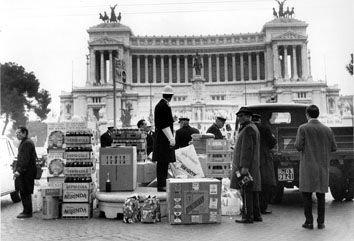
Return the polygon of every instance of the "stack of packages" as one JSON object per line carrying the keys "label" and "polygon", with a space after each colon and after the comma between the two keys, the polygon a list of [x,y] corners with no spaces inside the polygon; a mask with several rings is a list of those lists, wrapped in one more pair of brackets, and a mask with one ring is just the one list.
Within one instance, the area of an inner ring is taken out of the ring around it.
{"label": "stack of packages", "polygon": [[75,219],[90,218],[92,217],[93,209],[94,191],[95,187],[92,177],[95,172],[95,159],[92,146],[94,142],[93,134],[87,129],[84,127],[76,126],[73,128],[67,129],[65,139],[66,147],[64,155],[66,160],[66,164],[64,169],[65,181],[63,184],[63,195],[62,214],[62,218],[69,219]]}
{"label": "stack of packages", "polygon": [[156,177],[156,164],[148,160],[147,151],[147,145],[146,138],[147,134],[143,131],[137,128],[124,128],[120,129],[115,129],[113,136],[113,140],[112,147],[121,146],[119,147],[125,146],[129,147],[134,146],[136,147],[137,157],[137,182],[144,185],[148,184],[153,181]]}
{"label": "stack of packages", "polygon": [[145,199],[141,205],[140,200],[143,199],[138,196],[134,195],[133,196],[126,198],[123,208],[123,223],[135,223],[139,222],[146,223],[155,223],[161,221],[161,217],[160,204],[159,199],[155,196],[149,196],[145,197]]}

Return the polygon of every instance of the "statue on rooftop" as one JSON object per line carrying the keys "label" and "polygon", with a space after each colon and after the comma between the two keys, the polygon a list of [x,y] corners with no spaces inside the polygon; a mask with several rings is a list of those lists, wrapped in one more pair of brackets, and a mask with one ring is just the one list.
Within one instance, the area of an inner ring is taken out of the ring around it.
{"label": "statue on rooftop", "polygon": [[117,5],[116,3],[114,6],[115,7],[110,6],[111,10],[111,15],[110,22],[117,22],[117,18],[115,13],[115,9]]}
{"label": "statue on rooftop", "polygon": [[283,0],[281,3],[279,0],[275,0],[277,3],[278,1],[279,6],[279,10],[278,13],[279,17],[284,17],[284,9],[283,11],[284,7],[284,2],[285,4],[286,0]]}

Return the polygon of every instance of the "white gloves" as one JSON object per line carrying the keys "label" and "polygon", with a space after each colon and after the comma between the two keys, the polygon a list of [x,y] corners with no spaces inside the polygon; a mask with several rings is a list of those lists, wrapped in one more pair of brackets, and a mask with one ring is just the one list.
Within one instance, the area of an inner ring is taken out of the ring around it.
{"label": "white gloves", "polygon": [[165,127],[167,128],[162,129],[163,132],[169,141],[170,142],[170,146],[175,146],[176,143],[171,130],[170,127]]}

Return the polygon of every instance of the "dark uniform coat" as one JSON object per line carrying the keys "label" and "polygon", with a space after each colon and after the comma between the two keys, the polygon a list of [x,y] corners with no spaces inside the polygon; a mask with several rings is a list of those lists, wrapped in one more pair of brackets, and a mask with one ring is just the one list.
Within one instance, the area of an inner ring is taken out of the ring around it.
{"label": "dark uniform coat", "polygon": [[189,143],[192,139],[191,135],[194,134],[199,134],[199,130],[188,125],[189,126],[184,126],[178,130],[176,132],[176,136],[175,138],[176,142],[175,149],[176,149],[188,146]]}
{"label": "dark uniform coat", "polygon": [[214,123],[207,129],[206,133],[210,133],[214,134],[216,140],[217,139],[223,139],[223,136],[218,126]]}
{"label": "dark uniform coat", "polygon": [[235,172],[237,170],[241,171],[241,167],[248,168],[250,173],[253,178],[253,191],[261,191],[261,185],[260,164],[259,160],[260,148],[260,135],[258,130],[255,124],[251,122],[246,122],[240,130],[236,141],[233,158],[231,178],[231,182],[230,187],[234,189],[240,189],[237,178]]}
{"label": "dark uniform coat", "polygon": [[153,144],[154,132],[150,131],[147,134],[146,140],[147,144],[147,155],[149,155],[153,150]]}
{"label": "dark uniform coat", "polygon": [[111,132],[107,130],[103,135],[101,135],[100,139],[101,147],[111,146],[111,145],[113,141],[113,139],[111,135]]}
{"label": "dark uniform coat", "polygon": [[26,138],[21,141],[18,150],[17,162],[14,170],[20,173],[20,176],[17,177],[15,181],[16,188],[18,188],[22,194],[32,194],[34,187],[34,180],[36,176],[37,169],[36,168],[36,162],[37,156],[34,144],[30,138]]}
{"label": "dark uniform coat", "polygon": [[328,192],[329,178],[330,152],[336,151],[337,147],[333,132],[330,128],[324,125],[316,119],[311,119],[309,122],[302,125],[298,129],[295,144],[296,149],[301,152],[300,157],[300,186],[299,188],[301,192],[315,192],[324,193]]}
{"label": "dark uniform coat", "polygon": [[173,118],[171,108],[167,100],[161,99],[155,107],[154,113],[155,133],[154,137],[153,154],[153,161],[162,162],[175,162],[175,157],[174,148],[170,148],[170,143],[165,135],[162,130],[167,127],[170,127],[173,135]]}
{"label": "dark uniform coat", "polygon": [[262,185],[270,185],[275,186],[276,184],[273,161],[271,155],[271,149],[273,149],[277,142],[275,137],[272,133],[270,127],[267,126],[262,124],[255,124],[258,128],[260,135],[260,166]]}

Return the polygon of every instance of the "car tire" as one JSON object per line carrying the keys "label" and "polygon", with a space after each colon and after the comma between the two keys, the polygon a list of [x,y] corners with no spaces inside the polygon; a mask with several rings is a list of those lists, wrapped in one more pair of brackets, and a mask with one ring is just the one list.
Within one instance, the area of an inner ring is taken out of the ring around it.
{"label": "car tire", "polygon": [[329,180],[329,185],[332,196],[334,199],[334,200],[339,202],[343,200],[345,196],[345,183],[344,183],[342,171],[337,167],[330,167]]}
{"label": "car tire", "polygon": [[16,203],[21,201],[21,197],[20,196],[19,191],[15,191],[11,193],[10,192],[11,201],[12,199],[13,203]]}

